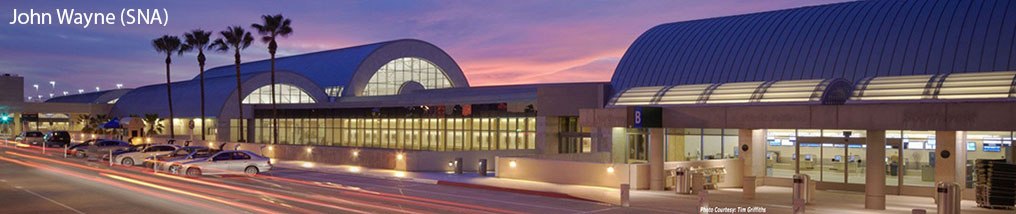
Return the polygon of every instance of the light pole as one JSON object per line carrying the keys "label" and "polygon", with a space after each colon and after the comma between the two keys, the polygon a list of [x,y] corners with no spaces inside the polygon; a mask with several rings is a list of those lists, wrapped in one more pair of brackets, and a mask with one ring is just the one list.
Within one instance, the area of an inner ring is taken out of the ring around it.
{"label": "light pole", "polygon": [[78,93],[81,94],[84,92],[84,89],[78,89]]}
{"label": "light pole", "polygon": [[53,93],[49,93],[49,98],[53,98],[54,94]]}
{"label": "light pole", "polygon": [[98,92],[100,91],[100,87],[96,86],[95,88],[97,93]]}
{"label": "light pole", "polygon": [[50,86],[51,84],[52,90],[51,92],[55,92],[55,86],[56,82],[54,81],[49,81]]}
{"label": "light pole", "polygon": [[[36,91],[37,95],[39,94],[39,85],[37,84],[33,84],[33,86]],[[41,94],[40,96],[40,102],[41,100]]]}
{"label": "light pole", "polygon": [[63,93],[63,96],[67,96],[68,94],[68,92],[67,91],[63,91],[62,95]]}
{"label": "light pole", "polygon": [[119,89],[121,89],[123,86],[123,84],[118,83],[117,85],[116,83],[116,88]]}

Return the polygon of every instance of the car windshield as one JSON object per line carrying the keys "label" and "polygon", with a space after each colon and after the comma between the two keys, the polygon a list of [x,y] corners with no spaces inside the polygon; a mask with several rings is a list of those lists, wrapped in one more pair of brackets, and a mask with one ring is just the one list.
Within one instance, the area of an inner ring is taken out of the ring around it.
{"label": "car windshield", "polygon": [[25,137],[43,137],[44,135],[43,133],[39,132],[26,132],[25,135]]}

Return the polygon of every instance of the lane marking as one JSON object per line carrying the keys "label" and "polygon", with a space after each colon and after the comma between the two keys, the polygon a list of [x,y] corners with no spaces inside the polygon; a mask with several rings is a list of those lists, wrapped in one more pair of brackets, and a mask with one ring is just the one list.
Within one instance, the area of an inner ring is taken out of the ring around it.
{"label": "lane marking", "polygon": [[80,211],[69,206],[65,204],[59,202],[27,189],[23,188],[20,186],[15,186],[15,188],[22,190],[29,193],[46,200],[63,207],[76,213],[81,214],[85,214],[84,212]]}

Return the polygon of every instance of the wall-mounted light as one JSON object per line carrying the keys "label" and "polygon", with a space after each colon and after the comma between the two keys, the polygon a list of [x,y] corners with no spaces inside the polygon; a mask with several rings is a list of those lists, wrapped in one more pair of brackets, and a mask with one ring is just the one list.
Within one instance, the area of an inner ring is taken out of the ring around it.
{"label": "wall-mounted light", "polygon": [[301,166],[305,168],[310,168],[314,166],[314,164],[310,162],[304,162]]}
{"label": "wall-mounted light", "polygon": [[306,152],[309,153],[313,152],[312,151],[312,147],[308,147],[307,149],[306,147]]}
{"label": "wall-mounted light", "polygon": [[609,173],[614,173],[614,169],[611,165],[611,167],[609,167],[605,170]]}
{"label": "wall-mounted light", "polygon": [[273,146],[269,146],[266,148],[270,151],[271,151],[275,148]]}
{"label": "wall-mounted light", "polygon": [[358,151],[353,151],[352,154],[353,157],[358,157]]}
{"label": "wall-mounted light", "polygon": [[359,172],[361,170],[360,167],[350,167],[348,170],[351,172]]}
{"label": "wall-mounted light", "polygon": [[151,137],[148,137],[145,139],[146,143],[151,143],[151,139],[152,141]]}
{"label": "wall-mounted light", "polygon": [[406,173],[405,175],[405,172],[403,172],[399,171],[401,172],[396,172],[393,174],[397,177],[405,177]]}
{"label": "wall-mounted light", "polygon": [[517,165],[516,161],[513,160],[509,162],[509,166],[512,168],[515,168]]}
{"label": "wall-mounted light", "polygon": [[402,160],[404,159],[404,155],[402,154],[397,154],[396,159],[398,160]]}
{"label": "wall-mounted light", "polygon": [[214,142],[209,142],[208,145],[209,147],[213,147],[214,146]]}

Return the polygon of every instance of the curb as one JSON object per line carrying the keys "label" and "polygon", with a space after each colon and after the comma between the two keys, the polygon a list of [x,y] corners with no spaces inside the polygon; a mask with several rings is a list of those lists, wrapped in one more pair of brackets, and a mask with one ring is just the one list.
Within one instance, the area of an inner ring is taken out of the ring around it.
{"label": "curb", "polygon": [[562,193],[530,190],[510,188],[468,183],[454,182],[444,181],[438,180],[435,184],[440,185],[453,186],[467,188],[488,190],[495,191],[507,192],[523,194],[540,196],[558,198],[577,200],[593,202],[600,203],[607,203],[599,201],[583,198],[578,197]]}

